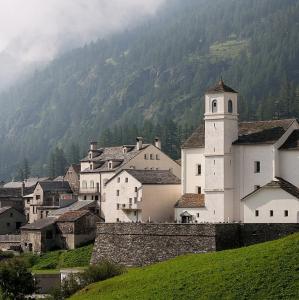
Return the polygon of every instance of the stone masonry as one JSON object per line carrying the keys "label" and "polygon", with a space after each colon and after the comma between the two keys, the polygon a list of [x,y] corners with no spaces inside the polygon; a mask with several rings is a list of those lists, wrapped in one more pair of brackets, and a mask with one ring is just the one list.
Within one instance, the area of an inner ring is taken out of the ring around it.
{"label": "stone masonry", "polygon": [[172,258],[181,255],[189,253],[202,253],[239,247],[245,245],[249,245],[274,239],[294,232],[299,231],[299,224],[193,224],[166,224],[144,223],[97,223],[97,234],[92,256],[91,263],[94,264],[102,260],[107,260],[128,266],[142,266]]}

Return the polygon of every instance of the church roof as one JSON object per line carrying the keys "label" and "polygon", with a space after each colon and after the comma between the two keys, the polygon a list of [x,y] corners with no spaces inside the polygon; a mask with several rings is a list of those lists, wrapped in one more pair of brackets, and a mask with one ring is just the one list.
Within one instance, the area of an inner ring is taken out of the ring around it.
{"label": "church roof", "polygon": [[299,148],[299,129],[295,129],[297,130],[294,130],[285,142],[280,148],[282,150],[298,150]]}
{"label": "church roof", "polygon": [[258,193],[261,190],[267,189],[271,188],[271,189],[275,188],[279,188],[285,191],[290,194],[299,199],[299,190],[296,186],[280,177],[276,177],[275,180],[273,180],[260,188],[250,193],[241,199],[243,200],[247,199],[249,197],[254,194]]}
{"label": "church roof", "polygon": [[212,87],[210,87],[206,92],[206,94],[225,93],[223,92],[236,93],[238,92],[236,91],[230,87],[224,84],[224,81],[221,79],[217,84]]}
{"label": "church roof", "polygon": [[[274,144],[286,131],[293,122],[297,122],[296,119],[284,119],[280,120],[257,121],[249,122],[239,122],[239,137],[233,144],[241,145],[260,144]],[[201,124],[185,142],[182,146],[182,148],[203,148],[205,145],[205,135],[204,124]]]}
{"label": "church roof", "polygon": [[175,208],[198,208],[205,207],[205,195],[203,194],[199,194],[187,193],[183,195],[182,195],[175,205]]}

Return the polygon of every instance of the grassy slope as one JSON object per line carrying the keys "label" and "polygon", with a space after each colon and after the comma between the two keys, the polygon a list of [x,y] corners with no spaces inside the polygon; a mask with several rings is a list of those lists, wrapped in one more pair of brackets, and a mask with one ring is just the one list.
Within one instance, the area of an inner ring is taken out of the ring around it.
{"label": "grassy slope", "polygon": [[123,275],[98,283],[89,286],[71,298],[72,300],[79,299],[164,299],[269,299],[299,299],[299,234],[295,234],[288,237],[278,240],[244,248],[206,254],[188,255],[147,267],[134,269]]}
{"label": "grassy slope", "polygon": [[85,246],[72,250],[61,250],[53,251],[46,253],[39,257],[32,268],[33,271],[42,270],[50,270],[63,268],[80,267],[88,266],[90,261],[93,245],[94,244],[92,244]]}

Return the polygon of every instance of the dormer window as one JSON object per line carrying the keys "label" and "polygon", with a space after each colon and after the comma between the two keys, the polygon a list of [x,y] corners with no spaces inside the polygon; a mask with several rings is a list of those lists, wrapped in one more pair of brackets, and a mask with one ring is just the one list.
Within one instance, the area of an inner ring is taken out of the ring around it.
{"label": "dormer window", "polygon": [[92,153],[90,151],[89,155],[89,159],[92,159]]}
{"label": "dormer window", "polygon": [[215,113],[217,112],[217,101],[215,98],[212,102],[212,112]]}
{"label": "dormer window", "polygon": [[229,99],[228,102],[228,113],[233,113],[233,104],[232,100]]}
{"label": "dormer window", "polygon": [[94,165],[90,164],[90,170],[93,170],[93,166]]}
{"label": "dormer window", "polygon": [[127,147],[125,146],[123,146],[123,154],[127,153]]}
{"label": "dormer window", "polygon": [[113,164],[112,161],[109,161],[108,164],[108,169],[112,169],[113,168]]}

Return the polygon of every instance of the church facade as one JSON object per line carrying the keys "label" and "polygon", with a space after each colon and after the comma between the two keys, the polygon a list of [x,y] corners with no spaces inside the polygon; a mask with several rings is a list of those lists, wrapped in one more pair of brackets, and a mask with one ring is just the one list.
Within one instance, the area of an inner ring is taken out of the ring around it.
{"label": "church facade", "polygon": [[179,222],[238,222],[261,223],[294,223],[299,222],[299,127],[297,119],[292,119],[246,122],[238,122],[238,93],[226,85],[222,80],[205,93],[205,108],[204,121],[182,146],[182,196],[176,205],[175,212],[175,219]]}

